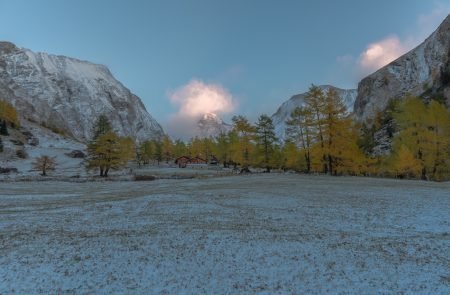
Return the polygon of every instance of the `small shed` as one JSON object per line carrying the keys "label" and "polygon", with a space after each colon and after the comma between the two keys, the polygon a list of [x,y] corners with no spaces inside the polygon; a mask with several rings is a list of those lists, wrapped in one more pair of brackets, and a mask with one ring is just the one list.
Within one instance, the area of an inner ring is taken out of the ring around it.
{"label": "small shed", "polygon": [[213,154],[210,158],[209,164],[212,165],[218,165],[219,163],[219,161]]}
{"label": "small shed", "polygon": [[177,164],[179,168],[184,168],[186,167],[188,163],[190,163],[191,158],[187,156],[182,156],[176,159],[175,160],[175,164]]}

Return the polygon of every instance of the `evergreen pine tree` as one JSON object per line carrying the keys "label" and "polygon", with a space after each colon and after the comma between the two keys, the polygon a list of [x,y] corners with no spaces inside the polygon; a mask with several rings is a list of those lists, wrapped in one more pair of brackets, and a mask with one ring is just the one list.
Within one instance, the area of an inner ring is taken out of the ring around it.
{"label": "evergreen pine tree", "polygon": [[263,163],[265,168],[267,172],[270,172],[270,159],[274,152],[274,145],[277,140],[275,134],[273,122],[271,118],[267,115],[264,114],[259,117],[255,127],[255,138],[257,142],[259,151],[263,156]]}
{"label": "evergreen pine tree", "polygon": [[93,132],[92,130],[93,136],[93,140],[95,140],[100,136],[112,131],[112,127],[110,122],[106,115],[100,115],[95,123],[93,127]]}
{"label": "evergreen pine tree", "polygon": [[0,135],[8,136],[9,134],[7,127],[6,121],[5,120],[1,120],[3,121],[0,121]]}

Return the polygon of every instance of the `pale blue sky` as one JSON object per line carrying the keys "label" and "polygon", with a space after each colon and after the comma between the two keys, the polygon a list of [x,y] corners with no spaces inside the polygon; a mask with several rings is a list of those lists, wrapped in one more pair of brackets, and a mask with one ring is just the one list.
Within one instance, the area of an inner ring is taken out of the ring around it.
{"label": "pale blue sky", "polygon": [[361,66],[361,55],[369,44],[390,38],[397,41],[393,46],[406,50],[422,41],[442,20],[449,13],[450,1],[388,0],[366,1],[359,0],[323,1],[302,1],[184,0],[144,1],[92,0],[65,1],[61,0],[0,0],[0,40],[6,40],[32,50],[65,55],[107,65],[115,76],[142,99],[150,113],[164,125],[171,114],[177,112],[177,106],[171,104],[167,95],[194,79],[209,83],[221,84],[233,97],[237,105],[233,112],[245,114],[253,118],[263,112],[271,114],[285,100],[294,94],[305,91],[310,84],[333,84],[339,87],[350,88],[356,87],[358,78],[370,70]]}

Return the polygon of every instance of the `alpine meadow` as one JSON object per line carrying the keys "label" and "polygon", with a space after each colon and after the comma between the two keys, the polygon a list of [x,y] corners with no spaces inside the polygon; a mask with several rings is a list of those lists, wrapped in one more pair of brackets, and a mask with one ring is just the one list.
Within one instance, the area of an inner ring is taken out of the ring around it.
{"label": "alpine meadow", "polygon": [[449,0],[425,1],[286,1],[114,1],[0,0],[0,211],[0,294],[450,294],[450,4]]}

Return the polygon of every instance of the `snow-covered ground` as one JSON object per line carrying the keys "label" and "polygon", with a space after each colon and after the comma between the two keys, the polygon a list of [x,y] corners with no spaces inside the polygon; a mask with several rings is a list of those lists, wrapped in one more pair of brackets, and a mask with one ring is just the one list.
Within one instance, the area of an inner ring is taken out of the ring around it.
{"label": "snow-covered ground", "polygon": [[201,179],[163,180],[148,182],[115,182],[81,183],[57,182],[24,182],[0,183],[0,294],[19,293],[64,293],[225,294],[261,293],[265,294],[340,293],[373,294],[393,293],[450,294],[450,184],[365,178],[259,174]]}

